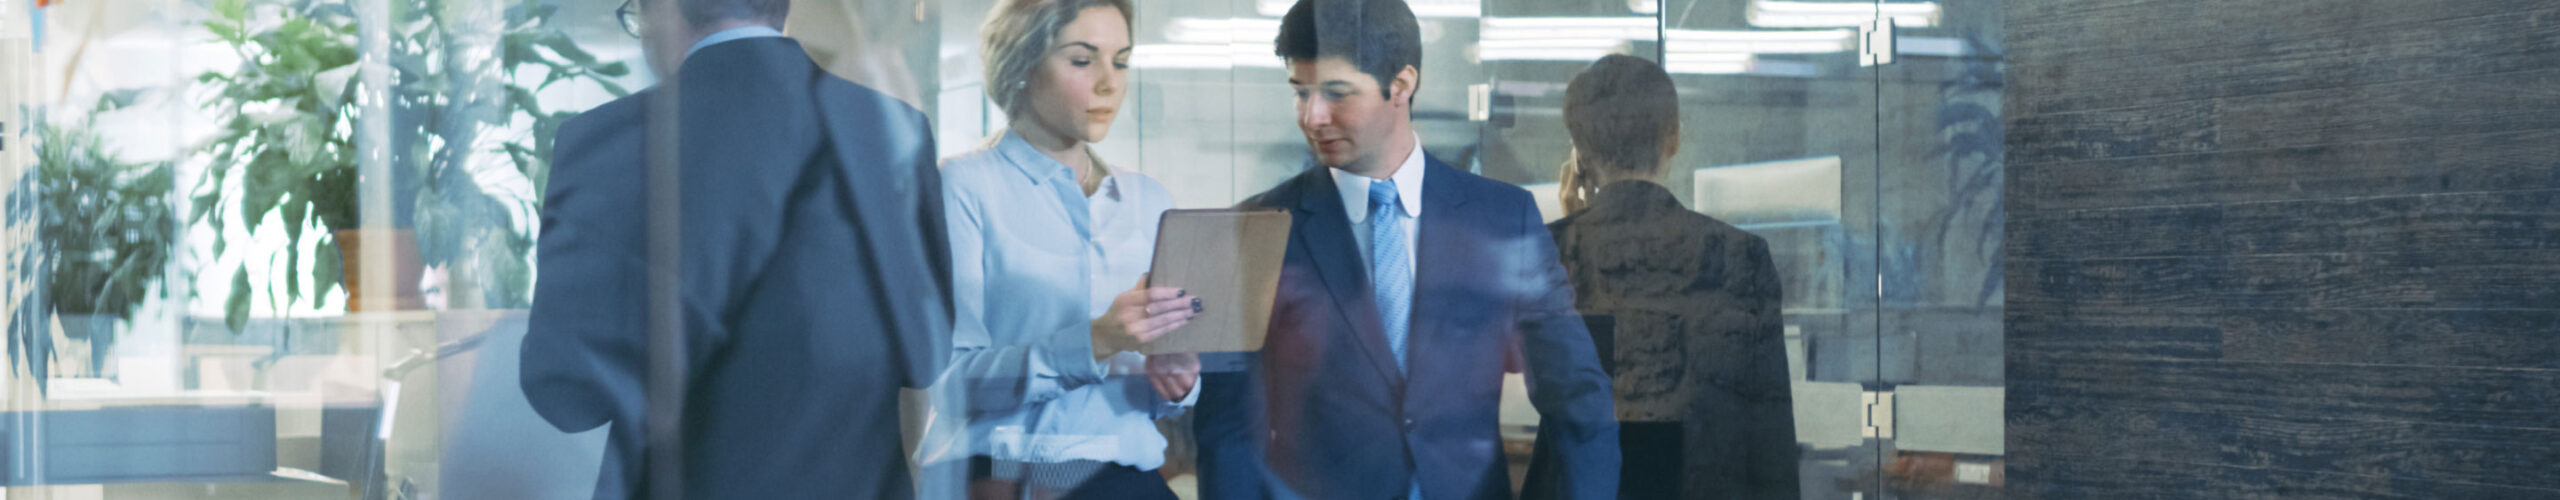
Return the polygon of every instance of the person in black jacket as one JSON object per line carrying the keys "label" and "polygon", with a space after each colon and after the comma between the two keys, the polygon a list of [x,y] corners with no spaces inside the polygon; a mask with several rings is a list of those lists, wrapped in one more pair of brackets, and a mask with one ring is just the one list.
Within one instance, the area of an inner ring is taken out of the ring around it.
{"label": "person in black jacket", "polygon": [[1798,461],[1782,320],[1780,279],[1765,239],[1684,207],[1659,181],[1679,144],[1679,104],[1673,82],[1660,66],[1641,58],[1619,55],[1602,59],[1569,83],[1564,110],[1575,158],[1565,170],[1560,197],[1571,215],[1549,225],[1582,313],[1613,318],[1615,353],[1615,404],[1625,455],[1621,498],[1798,499]]}

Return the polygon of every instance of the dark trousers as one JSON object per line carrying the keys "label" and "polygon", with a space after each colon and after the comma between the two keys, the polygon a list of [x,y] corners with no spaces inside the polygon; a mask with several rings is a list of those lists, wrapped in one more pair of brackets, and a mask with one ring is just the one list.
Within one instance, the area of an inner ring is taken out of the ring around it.
{"label": "dark trousers", "polygon": [[[1619,423],[1620,451],[1622,458],[1618,498],[1626,500],[1682,499],[1684,475],[1684,432],[1680,422],[1621,422]],[[1520,498],[1524,500],[1556,500],[1566,498],[1558,488],[1556,457],[1546,443],[1546,429],[1542,427]]]}
{"label": "dark trousers", "polygon": [[1120,464],[1082,461],[1056,464],[1010,462],[975,456],[971,461],[969,499],[977,500],[1176,500],[1164,477],[1158,473]]}
{"label": "dark trousers", "polygon": [[1619,422],[1621,457],[1620,499],[1666,499],[1681,498],[1684,461],[1684,441],[1682,422]]}

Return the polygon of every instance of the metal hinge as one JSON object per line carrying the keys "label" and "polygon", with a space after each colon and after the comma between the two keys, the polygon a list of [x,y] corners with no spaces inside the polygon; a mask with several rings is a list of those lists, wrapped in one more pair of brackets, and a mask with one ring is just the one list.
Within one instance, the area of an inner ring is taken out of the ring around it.
{"label": "metal hinge", "polygon": [[1880,17],[1875,20],[1859,28],[1858,39],[1860,66],[1876,66],[1893,64],[1897,48],[1894,21],[1889,17]]}
{"label": "metal hinge", "polygon": [[1861,435],[1866,438],[1885,439],[1893,439],[1894,425],[1894,394],[1889,391],[1868,391],[1861,393],[1862,411]]}
{"label": "metal hinge", "polygon": [[1487,82],[1486,84],[1474,84],[1468,86],[1468,111],[1469,120],[1473,122],[1488,122],[1492,116],[1493,98],[1493,86]]}

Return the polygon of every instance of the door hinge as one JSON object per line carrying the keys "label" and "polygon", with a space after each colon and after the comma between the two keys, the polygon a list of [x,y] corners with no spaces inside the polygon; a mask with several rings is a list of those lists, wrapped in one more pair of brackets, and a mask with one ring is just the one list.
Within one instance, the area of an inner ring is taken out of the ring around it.
{"label": "door hinge", "polygon": [[1880,439],[1892,439],[1894,430],[1894,394],[1889,391],[1868,391],[1861,394],[1863,412],[1861,430],[1862,437]]}
{"label": "door hinge", "polygon": [[1860,66],[1877,66],[1893,64],[1897,50],[1895,28],[1893,17],[1880,17],[1859,28],[1858,38],[1859,44]]}

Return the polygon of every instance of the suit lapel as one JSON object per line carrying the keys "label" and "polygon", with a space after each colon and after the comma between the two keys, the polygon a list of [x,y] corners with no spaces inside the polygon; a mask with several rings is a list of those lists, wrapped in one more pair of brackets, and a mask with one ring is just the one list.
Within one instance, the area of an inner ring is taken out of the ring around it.
{"label": "suit lapel", "polygon": [[1415,347],[1435,343],[1442,334],[1440,312],[1434,301],[1423,300],[1427,294],[1439,292],[1453,286],[1444,283],[1466,274],[1488,272],[1480,267],[1486,264],[1453,257],[1468,254],[1462,246],[1470,244],[1466,237],[1468,229],[1462,222],[1464,213],[1459,209],[1468,199],[1465,187],[1458,182],[1460,172],[1426,157],[1426,179],[1423,183],[1423,212],[1417,223],[1415,297],[1413,301],[1407,351],[1410,365],[1419,367],[1424,356]]}
{"label": "suit lapel", "polygon": [[1355,339],[1367,360],[1386,379],[1402,386],[1403,374],[1395,366],[1382,333],[1380,315],[1371,289],[1364,260],[1360,255],[1341,197],[1328,169],[1317,167],[1307,171],[1307,179],[1303,181],[1297,209],[1304,217],[1299,219],[1305,228],[1298,232],[1298,243],[1308,251],[1337,308],[1352,327]]}

